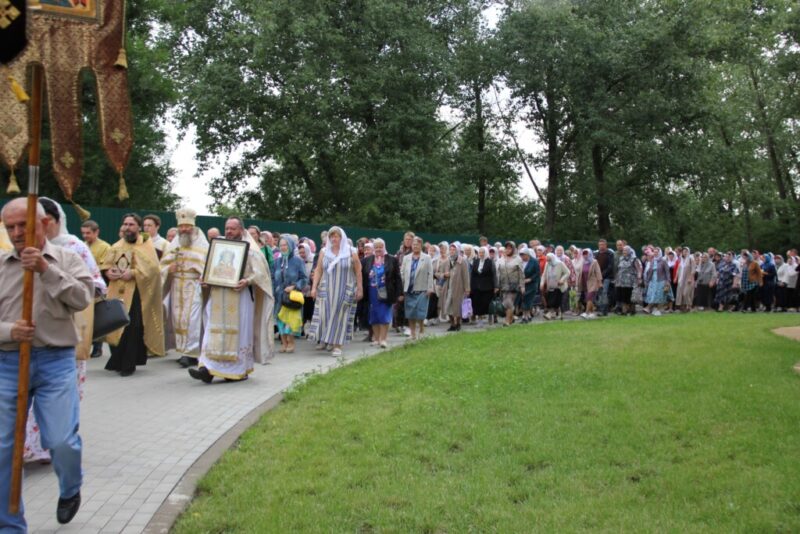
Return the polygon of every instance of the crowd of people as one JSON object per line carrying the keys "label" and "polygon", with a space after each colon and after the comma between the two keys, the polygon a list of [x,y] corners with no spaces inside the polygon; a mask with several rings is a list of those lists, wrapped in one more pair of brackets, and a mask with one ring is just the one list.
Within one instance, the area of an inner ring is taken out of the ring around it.
{"label": "crowd of people", "polygon": [[[388,349],[391,328],[414,341],[426,335],[426,327],[445,322],[448,332],[459,332],[464,324],[526,324],[538,316],[548,321],[570,315],[588,320],[607,314],[625,315],[699,311],[796,312],[800,309],[800,258],[794,249],[781,256],[749,250],[692,252],[688,247],[664,248],[645,244],[638,253],[622,239],[612,248],[601,238],[596,250],[540,243],[490,242],[481,236],[476,245],[453,242],[431,243],[408,231],[397,253],[391,254],[384,239],[361,237],[353,242],[338,225],[321,234],[317,243],[312,238],[266,231],[229,216],[223,229],[200,230],[194,209],[177,210],[177,225],[161,237],[161,220],[155,215],[127,214],[122,218],[118,241],[112,245],[99,238],[100,226],[90,219],[81,225],[81,239],[68,233],[63,208],[51,199],[41,198],[36,221],[36,246],[25,247],[25,200],[14,200],[3,206],[0,234],[0,399],[0,467],[10,468],[16,397],[17,358],[20,342],[32,343],[32,397],[25,451],[26,461],[53,462],[62,489],[56,514],[61,523],[69,522],[80,505],[80,439],[76,431],[88,359],[102,356],[103,341],[111,347],[105,368],[126,378],[152,357],[174,350],[192,378],[209,384],[217,379],[233,382],[245,381],[258,363],[266,364],[276,353],[294,353],[298,339],[306,339],[317,349],[338,358],[360,330],[371,345]],[[98,340],[93,334],[93,300],[120,299],[129,319],[128,325]],[[34,324],[20,320],[22,272],[35,272]],[[216,245],[241,245],[239,268],[234,267],[235,251],[227,249],[213,269],[220,279],[207,276]],[[25,530],[24,516],[0,508],[0,529]],[[0,476],[0,501],[8,502],[9,476]]]}

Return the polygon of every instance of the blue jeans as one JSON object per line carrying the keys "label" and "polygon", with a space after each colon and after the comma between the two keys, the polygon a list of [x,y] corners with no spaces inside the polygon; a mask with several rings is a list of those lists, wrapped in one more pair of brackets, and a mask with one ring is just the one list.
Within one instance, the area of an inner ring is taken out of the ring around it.
{"label": "blue jeans", "polygon": [[[28,406],[35,397],[34,413],[40,428],[42,446],[50,450],[53,466],[59,481],[61,498],[71,497],[79,491],[82,483],[81,458],[82,443],[78,434],[79,422],[79,398],[76,373],[75,352],[73,348],[33,348],[30,362],[30,384]],[[8,511],[12,465],[18,374],[18,352],[0,351],[0,533],[13,532],[25,532],[27,528],[22,505],[18,515],[11,515]]]}

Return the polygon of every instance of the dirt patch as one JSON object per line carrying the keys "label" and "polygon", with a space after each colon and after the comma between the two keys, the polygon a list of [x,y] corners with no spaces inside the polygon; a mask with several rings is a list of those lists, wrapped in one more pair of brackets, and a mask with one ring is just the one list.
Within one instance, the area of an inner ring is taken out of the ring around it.
{"label": "dirt patch", "polygon": [[774,329],[772,333],[792,339],[796,341],[800,341],[800,325],[795,327],[783,327]]}

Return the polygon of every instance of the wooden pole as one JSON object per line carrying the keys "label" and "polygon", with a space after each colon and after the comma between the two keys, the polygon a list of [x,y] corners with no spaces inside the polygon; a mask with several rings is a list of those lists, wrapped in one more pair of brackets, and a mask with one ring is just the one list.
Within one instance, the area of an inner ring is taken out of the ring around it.
{"label": "wooden pole", "polygon": [[[19,370],[14,443],[12,462],[12,471],[9,508],[9,513],[15,515],[19,513],[21,499],[22,483],[23,454],[26,435],[26,428],[28,409],[29,381],[29,371],[31,348],[31,342],[21,342],[19,353]],[[38,198],[42,103],[43,93],[43,74],[40,66],[34,66],[32,80],[31,111],[31,143],[29,151],[29,177],[27,202],[26,236],[26,247],[36,247],[36,219]],[[24,274],[22,319],[29,325],[33,325],[33,306],[34,272],[27,269]]]}

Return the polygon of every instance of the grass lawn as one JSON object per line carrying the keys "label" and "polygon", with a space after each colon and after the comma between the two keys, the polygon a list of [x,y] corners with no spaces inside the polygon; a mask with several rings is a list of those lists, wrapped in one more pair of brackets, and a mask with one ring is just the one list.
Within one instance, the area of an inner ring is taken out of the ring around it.
{"label": "grass lawn", "polygon": [[431,339],[310,379],[245,434],[200,483],[196,499],[175,525],[174,532],[427,532],[431,533],[565,531],[800,532],[800,377],[790,369],[800,357],[800,343],[771,334],[771,328],[800,324],[799,316],[697,313],[683,316],[619,318],[588,322],[548,323]]}

